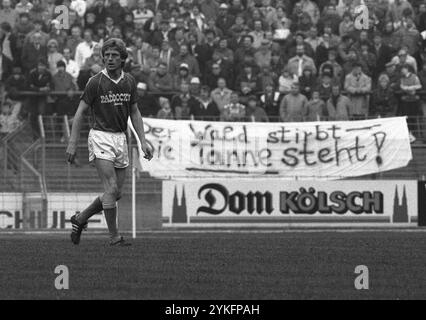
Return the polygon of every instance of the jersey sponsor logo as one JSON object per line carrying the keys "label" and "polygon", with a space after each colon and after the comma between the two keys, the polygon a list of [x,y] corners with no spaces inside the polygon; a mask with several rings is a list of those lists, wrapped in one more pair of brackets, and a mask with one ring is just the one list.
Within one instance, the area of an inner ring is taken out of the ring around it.
{"label": "jersey sponsor logo", "polygon": [[129,102],[131,98],[131,94],[129,93],[117,93],[115,94],[111,92],[108,93],[108,94],[100,96],[102,105],[103,104],[108,104],[113,103],[115,107],[116,106],[122,106],[124,102]]}

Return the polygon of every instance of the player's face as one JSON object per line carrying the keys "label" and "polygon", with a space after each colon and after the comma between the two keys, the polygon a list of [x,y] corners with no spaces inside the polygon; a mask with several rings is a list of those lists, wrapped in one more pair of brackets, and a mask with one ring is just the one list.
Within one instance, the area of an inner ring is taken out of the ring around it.
{"label": "player's face", "polygon": [[107,49],[104,54],[104,62],[107,70],[112,72],[117,70],[121,68],[122,60],[119,51],[114,49]]}

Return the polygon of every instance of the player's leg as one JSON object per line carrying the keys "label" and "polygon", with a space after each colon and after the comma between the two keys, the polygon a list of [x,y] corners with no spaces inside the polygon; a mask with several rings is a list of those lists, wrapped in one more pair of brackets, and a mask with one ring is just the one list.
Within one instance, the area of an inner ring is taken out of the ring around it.
{"label": "player's leg", "polygon": [[95,159],[95,165],[102,182],[104,189],[104,193],[101,199],[106,221],[110,235],[111,241],[115,241],[120,238],[118,233],[117,220],[117,215],[116,200],[120,197],[119,192],[116,171],[114,167],[114,163],[110,161],[102,159]]}

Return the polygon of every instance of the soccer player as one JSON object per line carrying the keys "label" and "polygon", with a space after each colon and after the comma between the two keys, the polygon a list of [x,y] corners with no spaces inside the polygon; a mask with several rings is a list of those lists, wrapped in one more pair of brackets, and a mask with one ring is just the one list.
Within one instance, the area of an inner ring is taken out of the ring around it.
{"label": "soccer player", "polygon": [[130,118],[140,140],[145,159],[152,160],[153,152],[146,141],[143,128],[143,121],[137,105],[137,90],[135,79],[130,75],[123,72],[123,67],[127,57],[127,51],[124,43],[121,39],[111,38],[103,44],[101,51],[105,67],[102,71],[90,78],[81,97],[79,105],[74,118],[71,135],[67,150],[67,162],[73,163],[76,156],[76,150],[84,113],[89,108],[91,117],[91,128],[88,139],[89,161],[94,163],[102,182],[105,192],[84,210],[71,218],[72,228],[71,239],[74,244],[79,244],[82,231],[86,228],[89,218],[103,210],[105,215],[110,237],[110,245],[129,245],[118,232],[116,202],[120,199],[126,173],[126,168],[129,164],[128,149],[126,135],[128,116]]}

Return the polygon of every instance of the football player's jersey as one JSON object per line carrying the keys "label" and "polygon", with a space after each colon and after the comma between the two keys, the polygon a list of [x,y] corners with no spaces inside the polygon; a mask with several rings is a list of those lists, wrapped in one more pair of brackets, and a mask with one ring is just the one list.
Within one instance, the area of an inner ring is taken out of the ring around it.
{"label": "football player's jersey", "polygon": [[130,114],[130,108],[132,104],[136,103],[137,99],[137,92],[135,80],[130,74],[123,72],[119,79],[115,80],[111,79],[105,69],[89,79],[81,98],[90,106],[91,124],[91,128],[98,130],[109,132],[125,132],[127,129],[127,120]]}

